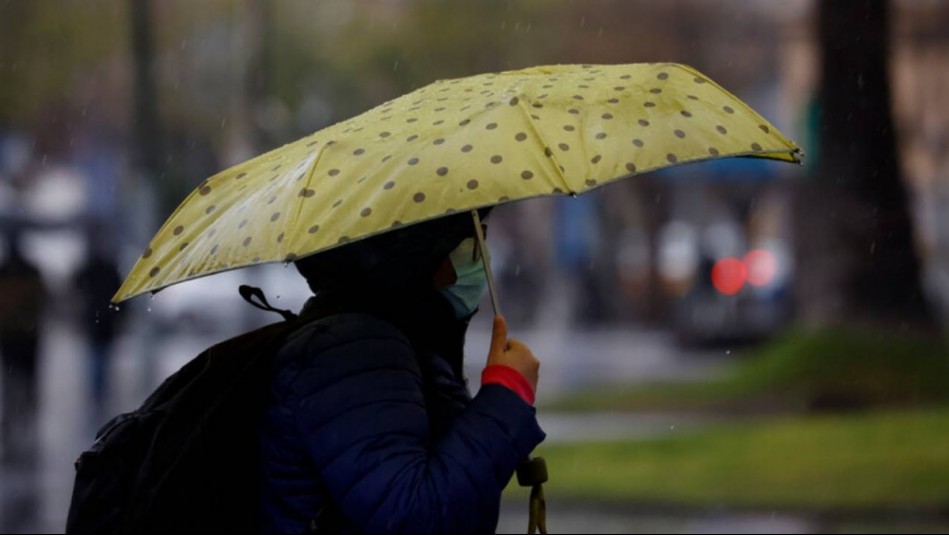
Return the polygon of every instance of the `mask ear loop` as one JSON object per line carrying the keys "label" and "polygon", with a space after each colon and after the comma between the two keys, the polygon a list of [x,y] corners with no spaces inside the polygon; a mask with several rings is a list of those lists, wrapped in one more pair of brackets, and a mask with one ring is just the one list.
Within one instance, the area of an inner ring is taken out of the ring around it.
{"label": "mask ear loop", "polygon": [[489,291],[495,316],[500,316],[500,311],[499,302],[492,272],[488,248],[486,244],[479,214],[477,210],[472,210],[472,215],[474,224],[476,240],[481,254],[481,259],[484,266],[487,277]]}

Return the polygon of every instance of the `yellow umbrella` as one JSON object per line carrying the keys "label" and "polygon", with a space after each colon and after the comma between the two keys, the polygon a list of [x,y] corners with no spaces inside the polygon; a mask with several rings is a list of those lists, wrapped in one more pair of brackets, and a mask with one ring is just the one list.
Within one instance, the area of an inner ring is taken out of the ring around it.
{"label": "yellow umbrella", "polygon": [[549,66],[439,81],[212,176],[200,184],[161,227],[112,300],[118,302],[186,280],[250,265],[290,261],[395,228],[458,212],[538,196],[582,193],[605,183],[668,166],[715,158],[745,156],[800,162],[801,150],[747,105],[692,68],[677,64],[658,64]]}

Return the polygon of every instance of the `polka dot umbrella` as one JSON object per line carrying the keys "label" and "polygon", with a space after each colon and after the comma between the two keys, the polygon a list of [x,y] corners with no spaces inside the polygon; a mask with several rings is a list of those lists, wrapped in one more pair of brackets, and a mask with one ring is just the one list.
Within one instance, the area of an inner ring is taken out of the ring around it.
{"label": "polka dot umbrella", "polygon": [[439,81],[212,176],[200,184],[161,227],[112,300],[118,302],[186,280],[240,267],[271,262],[287,262],[398,227],[458,212],[537,196],[578,194],[610,182],[668,166],[716,158],[741,156],[800,162],[802,151],[747,105],[689,66],[666,64],[548,66]]}

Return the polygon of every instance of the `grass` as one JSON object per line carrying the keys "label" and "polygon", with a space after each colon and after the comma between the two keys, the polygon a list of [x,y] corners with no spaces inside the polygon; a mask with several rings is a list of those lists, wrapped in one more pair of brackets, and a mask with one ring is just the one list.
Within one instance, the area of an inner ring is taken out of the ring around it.
{"label": "grass", "polygon": [[543,405],[546,410],[578,411],[591,410],[679,410],[725,412],[732,411],[803,411],[815,409],[863,409],[877,407],[916,407],[949,402],[949,352],[943,342],[905,334],[837,328],[811,332],[792,331],[743,357],[723,379],[695,384],[661,384],[642,387],[614,387],[581,393]]}
{"label": "grass", "polygon": [[896,411],[845,416],[810,416],[780,422],[730,425],[691,435],[644,441],[620,441],[542,446],[537,454],[546,457],[552,481],[545,486],[548,499],[574,499],[623,504],[765,508],[824,511],[854,510],[867,511],[945,508],[949,501],[949,408],[909,411]]}

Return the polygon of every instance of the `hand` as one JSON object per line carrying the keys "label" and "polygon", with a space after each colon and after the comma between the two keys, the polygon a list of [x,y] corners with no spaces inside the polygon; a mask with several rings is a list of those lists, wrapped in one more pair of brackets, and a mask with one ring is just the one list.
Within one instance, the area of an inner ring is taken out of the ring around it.
{"label": "hand", "polygon": [[517,371],[525,378],[536,394],[539,375],[540,363],[527,346],[516,340],[507,338],[506,320],[502,316],[495,316],[491,343],[488,356],[487,365],[501,365],[510,367]]}

